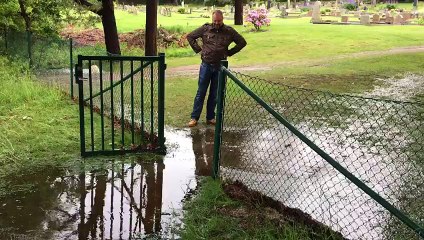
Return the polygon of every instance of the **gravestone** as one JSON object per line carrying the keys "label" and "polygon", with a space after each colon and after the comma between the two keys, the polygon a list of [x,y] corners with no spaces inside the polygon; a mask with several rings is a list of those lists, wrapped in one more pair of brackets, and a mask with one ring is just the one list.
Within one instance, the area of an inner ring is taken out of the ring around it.
{"label": "gravestone", "polygon": [[313,8],[312,17],[311,21],[314,22],[321,22],[321,13],[320,11],[321,3],[320,1],[316,1],[314,4]]}
{"label": "gravestone", "polygon": [[389,24],[393,24],[394,20],[395,19],[391,16],[386,16],[385,23]]}
{"label": "gravestone", "polygon": [[402,15],[397,15],[394,19],[393,25],[394,24],[399,24],[397,25],[402,24],[403,24],[404,21]]}
{"label": "gravestone", "polygon": [[378,14],[374,14],[372,20],[372,22],[376,24],[380,22],[380,15]]}
{"label": "gravestone", "polygon": [[184,0],[182,0],[181,3],[181,7],[184,8]]}
{"label": "gravestone", "polygon": [[369,25],[370,23],[370,16],[368,14],[364,14],[360,16],[360,23],[363,25]]}
{"label": "gravestone", "polygon": [[348,16],[342,16],[341,18],[341,22],[347,23],[348,21]]}
{"label": "gravestone", "polygon": [[286,18],[288,14],[285,8],[286,7],[281,7],[281,17]]}
{"label": "gravestone", "polygon": [[411,19],[411,12],[402,12],[401,14],[403,18],[403,21],[409,21],[407,20]]}
{"label": "gravestone", "polygon": [[336,11],[335,14],[336,17],[340,17],[341,16],[341,12],[340,11]]}

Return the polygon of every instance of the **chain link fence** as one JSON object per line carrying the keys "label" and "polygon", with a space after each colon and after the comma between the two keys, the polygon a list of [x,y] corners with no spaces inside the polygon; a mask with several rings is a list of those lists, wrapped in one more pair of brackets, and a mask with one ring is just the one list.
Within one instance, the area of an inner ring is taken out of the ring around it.
{"label": "chain link fence", "polygon": [[39,77],[38,79],[50,85],[58,88],[74,97],[74,94],[77,90],[77,86],[73,80],[73,66],[77,61],[78,55],[105,55],[105,50],[101,45],[91,46],[83,46],[69,39],[64,39],[59,36],[51,35],[46,36],[40,34],[17,31],[12,29],[0,28],[0,54],[7,56],[11,59],[28,63],[28,65],[35,73]]}
{"label": "chain link fence", "polygon": [[[220,177],[229,182],[240,182],[251,190],[257,191],[282,203],[287,207],[299,209],[349,239],[420,239],[419,235],[408,227],[376,201],[332,166],[288,129],[229,78],[227,82],[220,154]],[[424,103],[419,103],[391,101],[334,94],[326,92],[295,88],[234,72],[230,72],[309,139],[370,188],[420,226],[424,226]]]}
{"label": "chain link fence", "polygon": [[39,34],[27,32],[22,32],[9,29],[1,29],[0,46],[0,53],[1,53],[15,59],[26,61],[30,64],[31,68],[38,70],[69,68],[69,40],[60,38],[59,36],[51,36],[53,35],[46,36]]}

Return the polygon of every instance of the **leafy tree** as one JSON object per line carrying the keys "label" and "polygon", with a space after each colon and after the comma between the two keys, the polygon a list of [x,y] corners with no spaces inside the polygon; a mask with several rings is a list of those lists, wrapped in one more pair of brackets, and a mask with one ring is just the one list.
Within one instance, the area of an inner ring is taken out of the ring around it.
{"label": "leafy tree", "polygon": [[63,25],[64,22],[61,14],[69,9],[69,5],[67,0],[10,0],[0,5],[0,25],[3,27],[11,28],[22,31],[24,30],[28,31],[48,34],[53,32],[57,32]]}

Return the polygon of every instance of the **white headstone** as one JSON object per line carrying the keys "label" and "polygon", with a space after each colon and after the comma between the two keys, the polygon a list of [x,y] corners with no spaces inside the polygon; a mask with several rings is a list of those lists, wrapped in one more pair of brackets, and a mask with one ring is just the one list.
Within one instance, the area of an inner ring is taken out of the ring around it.
{"label": "white headstone", "polygon": [[372,20],[373,23],[379,23],[380,21],[380,15],[378,14],[374,14]]}
{"label": "white headstone", "polygon": [[366,25],[370,24],[370,16],[367,14],[363,14],[365,15],[361,15],[360,18],[360,22],[362,25]]}
{"label": "white headstone", "polygon": [[314,4],[313,8],[312,17],[312,22],[321,22],[321,13],[320,11],[321,3],[320,1],[316,1]]}

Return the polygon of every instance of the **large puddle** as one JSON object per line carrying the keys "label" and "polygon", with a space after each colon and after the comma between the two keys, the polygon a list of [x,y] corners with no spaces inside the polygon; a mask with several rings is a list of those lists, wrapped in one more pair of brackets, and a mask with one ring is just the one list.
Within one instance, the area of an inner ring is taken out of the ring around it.
{"label": "large puddle", "polygon": [[[131,163],[122,164],[116,159],[110,162],[113,168],[102,172],[89,172],[53,179],[46,183],[48,189],[47,196],[35,196],[31,199],[9,201],[6,205],[0,206],[0,227],[11,233],[57,239],[99,238],[120,239],[152,237],[173,238],[181,222],[181,202],[196,186],[196,175],[210,175],[213,150],[213,128],[199,128],[165,132],[169,152],[160,163],[139,159]],[[409,236],[410,231],[383,208],[344,177],[287,130],[270,122],[265,126],[255,129],[256,125],[243,129],[225,128],[222,151],[222,175],[233,180],[240,180],[249,187],[281,201],[289,207],[298,208],[351,239],[391,239],[395,236]],[[421,200],[423,193],[423,168],[410,160],[413,155],[420,159],[422,148],[416,145],[422,140],[422,123],[409,114],[413,105],[399,109],[395,103],[388,107],[379,103],[364,103],[354,111],[363,113],[360,117],[342,118],[344,127],[334,127],[323,125],[319,127],[309,126],[307,122],[300,123],[296,126],[303,132],[311,132],[311,139],[324,150],[331,153],[345,167],[391,203],[415,219],[422,219],[423,214]],[[385,80],[383,86],[365,95],[408,100],[423,89],[422,76],[408,75],[403,78]],[[393,233],[406,231],[406,235]],[[403,117],[393,119],[391,115]],[[409,129],[417,129],[412,134]],[[343,104],[333,103],[336,107]]]}
{"label": "large puddle", "polygon": [[[142,157],[134,157],[128,160],[128,156],[111,158],[104,161],[103,167],[90,167],[91,170],[59,177],[39,176],[44,179],[42,186],[36,186],[41,189],[40,194],[33,194],[22,199],[9,199],[0,206],[0,239],[120,239],[147,238],[151,239],[168,238],[178,238],[177,229],[181,226],[182,208],[182,201],[193,191],[197,184],[197,175],[210,175],[213,150],[213,128],[200,128],[198,129],[173,130],[167,129],[166,134],[168,153],[162,160],[153,161]],[[87,157],[86,162],[91,160]]]}

